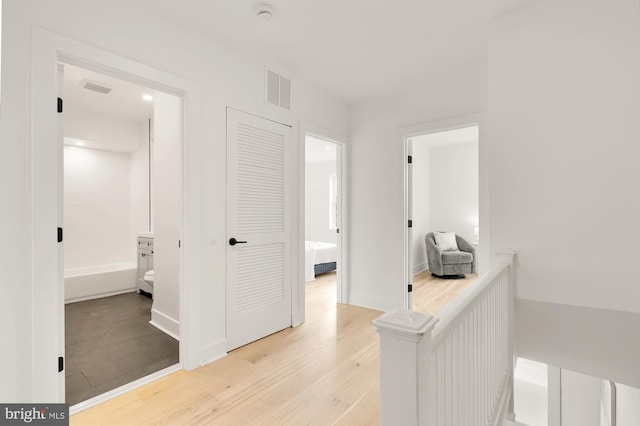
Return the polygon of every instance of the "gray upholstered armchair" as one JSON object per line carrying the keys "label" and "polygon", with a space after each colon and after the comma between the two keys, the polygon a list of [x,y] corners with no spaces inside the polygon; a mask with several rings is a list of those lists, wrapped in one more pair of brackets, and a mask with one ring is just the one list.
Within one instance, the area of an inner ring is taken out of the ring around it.
{"label": "gray upholstered armchair", "polygon": [[429,233],[425,236],[425,240],[429,269],[434,276],[456,276],[476,273],[477,264],[475,248],[463,238],[456,234],[456,240],[459,250],[451,251],[442,251],[437,244],[433,233]]}

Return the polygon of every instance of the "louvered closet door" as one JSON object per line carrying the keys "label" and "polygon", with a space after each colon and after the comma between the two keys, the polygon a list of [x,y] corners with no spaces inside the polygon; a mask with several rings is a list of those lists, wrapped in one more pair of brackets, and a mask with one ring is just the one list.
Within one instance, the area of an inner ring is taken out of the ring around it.
{"label": "louvered closet door", "polygon": [[[228,179],[227,202],[227,345],[229,350],[236,348],[291,326],[291,200],[291,155],[292,133],[290,127],[232,109],[227,109],[227,169]],[[240,242],[232,245],[228,242],[233,237]]]}

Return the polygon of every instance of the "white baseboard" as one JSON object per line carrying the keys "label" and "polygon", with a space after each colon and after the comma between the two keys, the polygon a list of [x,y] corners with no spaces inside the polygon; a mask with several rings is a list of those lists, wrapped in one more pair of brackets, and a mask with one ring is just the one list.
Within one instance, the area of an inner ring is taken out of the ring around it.
{"label": "white baseboard", "polygon": [[386,312],[392,309],[396,308],[391,300],[374,297],[367,294],[357,293],[350,293],[349,298],[349,304],[362,307],[381,311]]}
{"label": "white baseboard", "polygon": [[305,312],[303,311],[297,311],[292,313],[292,327],[296,327],[304,323],[305,319]]}
{"label": "white baseboard", "polygon": [[149,322],[154,326],[168,335],[179,341],[179,322],[172,318],[160,312],[155,309],[151,309],[151,319]]}
{"label": "white baseboard", "polygon": [[65,304],[67,304],[102,298],[123,294],[129,293],[136,292],[136,288],[127,289],[121,290],[102,293],[98,294],[79,297],[69,299],[65,300]]}
{"label": "white baseboard", "polygon": [[422,272],[427,269],[428,269],[428,261],[424,261],[426,262],[423,262],[414,266],[413,269],[413,275],[415,275]]}
{"label": "white baseboard", "polygon": [[201,358],[202,362],[201,365],[205,365],[227,356],[227,343],[225,339],[203,347],[201,353]]}

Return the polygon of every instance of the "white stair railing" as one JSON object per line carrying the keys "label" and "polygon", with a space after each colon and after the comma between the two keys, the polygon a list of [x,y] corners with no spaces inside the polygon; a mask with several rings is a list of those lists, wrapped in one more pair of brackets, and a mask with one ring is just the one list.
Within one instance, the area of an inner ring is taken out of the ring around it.
{"label": "white stair railing", "polygon": [[499,424],[505,417],[513,415],[513,377],[514,359],[513,355],[514,251],[501,251],[499,263],[444,309],[435,317],[411,311],[391,311],[373,321],[380,335],[381,395],[381,425],[467,426]]}

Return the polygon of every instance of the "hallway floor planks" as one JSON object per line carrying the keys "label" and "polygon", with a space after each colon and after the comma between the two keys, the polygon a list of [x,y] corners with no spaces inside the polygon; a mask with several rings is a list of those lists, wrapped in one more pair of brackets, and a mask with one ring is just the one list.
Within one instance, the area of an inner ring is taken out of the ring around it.
{"label": "hallway floor planks", "polygon": [[477,280],[479,274],[473,274],[467,275],[462,279],[445,279],[432,276],[429,270],[425,270],[415,275],[413,285],[413,310],[426,314],[434,315],[441,311],[448,303],[464,291]]}
{"label": "hallway floor planks", "polygon": [[[298,425],[303,424],[372,425],[379,424],[379,340],[375,329],[371,323],[381,312],[349,305],[336,304],[335,272],[318,276],[316,281],[306,284],[307,309],[305,323],[295,328],[289,328],[231,352],[224,358],[192,371],[180,371],[70,417],[72,425],[139,425],[158,424],[181,425],[236,425],[240,424],[261,425]],[[438,305],[443,305],[447,291],[440,288],[437,292]],[[457,284],[450,294],[460,292]]]}

